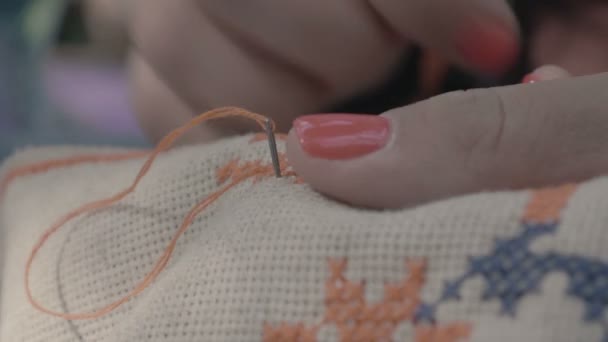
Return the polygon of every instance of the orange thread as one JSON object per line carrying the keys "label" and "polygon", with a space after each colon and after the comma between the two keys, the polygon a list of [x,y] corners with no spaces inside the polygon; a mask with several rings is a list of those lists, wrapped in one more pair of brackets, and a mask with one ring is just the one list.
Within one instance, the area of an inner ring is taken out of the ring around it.
{"label": "orange thread", "polygon": [[[153,268],[135,288],[125,296],[97,310],[86,313],[67,313],[59,312],[46,308],[35,299],[30,289],[30,272],[32,264],[38,252],[47,240],[65,224],[76,217],[88,212],[105,208],[121,200],[134,191],[142,179],[147,173],[159,154],[169,149],[175,141],[189,130],[205,121],[215,119],[233,116],[245,117],[255,121],[263,128],[267,117],[238,108],[232,107],[226,107],[213,110],[199,115],[183,126],[174,130],[164,137],[153,151],[145,153],[141,152],[136,152],[103,156],[83,156],[58,160],[54,160],[20,168],[12,172],[0,183],[3,190],[10,181],[19,176],[41,172],[54,168],[67,166],[85,162],[108,161],[122,160],[142,157],[145,154],[149,155],[131,185],[125,189],[110,197],[88,203],[64,215],[45,231],[34,246],[27,260],[25,272],[25,289],[28,300],[33,307],[42,312],[53,316],[69,320],[94,319],[109,313],[145,290],[157,277],[167,264],[175,248],[177,241],[190,225],[197,215],[230,189],[249,178],[259,179],[264,176],[273,176],[273,170],[270,164],[265,165],[259,161],[247,162],[240,165],[236,162],[229,163],[229,167],[218,173],[219,180],[223,183],[231,179],[229,183],[200,202],[189,212],[163,253]],[[289,170],[283,153],[280,157],[282,171],[287,176],[294,175],[294,171]]]}
{"label": "orange thread", "polygon": [[19,177],[46,172],[53,169],[71,166],[84,163],[93,163],[118,161],[141,158],[149,154],[149,151],[131,151],[129,152],[117,153],[101,155],[85,155],[45,161],[16,168],[8,172],[7,174],[0,183],[0,194],[4,193],[10,183],[15,179]]}
{"label": "orange thread", "polygon": [[549,222],[559,220],[561,212],[566,206],[568,201],[577,188],[577,184],[568,184],[562,186],[542,189],[534,191],[524,213],[523,220],[529,222]]}

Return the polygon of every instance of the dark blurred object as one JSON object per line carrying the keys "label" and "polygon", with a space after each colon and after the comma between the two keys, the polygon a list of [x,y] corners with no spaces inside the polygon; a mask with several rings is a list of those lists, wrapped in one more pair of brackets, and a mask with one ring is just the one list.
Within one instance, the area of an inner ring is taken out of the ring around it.
{"label": "dark blurred object", "polygon": [[83,13],[83,1],[69,1],[66,5],[61,21],[62,23],[59,27],[58,33],[56,39],[56,44],[86,44],[88,40],[88,34]]}
{"label": "dark blurred object", "polygon": [[63,17],[62,24],[59,29],[59,33],[56,39],[56,45],[62,50],[67,48],[73,53],[87,54],[87,58],[93,58],[100,60],[122,61],[126,56],[129,46],[126,24],[125,9],[128,4],[129,0],[83,0],[77,1],[73,0],[68,2]]}

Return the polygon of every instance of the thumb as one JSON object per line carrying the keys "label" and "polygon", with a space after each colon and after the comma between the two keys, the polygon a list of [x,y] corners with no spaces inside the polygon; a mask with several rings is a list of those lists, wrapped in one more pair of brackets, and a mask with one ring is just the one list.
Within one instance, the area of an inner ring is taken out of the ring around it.
{"label": "thumb", "polygon": [[392,110],[380,116],[334,115],[308,116],[297,119],[288,139],[288,157],[296,172],[315,189],[332,197],[357,205],[380,208],[397,208],[474,192],[544,186],[586,179],[608,171],[608,73],[593,76],[549,81],[532,84],[449,93],[409,106]]}

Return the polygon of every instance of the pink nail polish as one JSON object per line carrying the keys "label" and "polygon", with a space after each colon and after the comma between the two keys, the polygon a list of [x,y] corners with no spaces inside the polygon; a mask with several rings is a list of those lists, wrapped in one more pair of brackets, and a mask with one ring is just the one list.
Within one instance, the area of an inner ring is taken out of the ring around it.
{"label": "pink nail polish", "polygon": [[534,83],[544,81],[554,80],[559,79],[571,77],[571,75],[564,69],[558,66],[552,65],[545,65],[538,68],[524,78],[522,82],[525,83]]}
{"label": "pink nail polish", "polygon": [[539,78],[535,73],[530,73],[523,78],[522,83],[526,84],[529,83],[535,83],[541,80]]}
{"label": "pink nail polish", "polygon": [[390,125],[389,120],[381,116],[346,114],[319,114],[300,117],[294,121],[293,125],[301,146],[304,151],[311,156],[324,159],[339,160],[357,158],[374,152],[385,146],[390,136]]}
{"label": "pink nail polish", "polygon": [[456,41],[457,47],[464,59],[474,67],[485,73],[495,75],[499,75],[503,73],[514,63],[518,53],[519,48],[516,35],[504,25],[490,22],[491,23],[473,23],[468,27],[461,31]]}

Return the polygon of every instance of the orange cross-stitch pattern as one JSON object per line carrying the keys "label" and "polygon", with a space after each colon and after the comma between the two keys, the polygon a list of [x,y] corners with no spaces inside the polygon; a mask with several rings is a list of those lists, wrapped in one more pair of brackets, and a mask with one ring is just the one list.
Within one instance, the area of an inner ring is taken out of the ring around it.
{"label": "orange cross-stitch pattern", "polygon": [[529,222],[546,222],[557,221],[563,209],[566,205],[568,201],[577,188],[577,184],[570,184],[557,187],[535,190],[532,195],[532,198],[527,205],[523,220]]}
{"label": "orange cross-stitch pattern", "polygon": [[[394,284],[386,284],[383,297],[378,303],[368,303],[365,297],[365,285],[363,281],[355,282],[348,280],[345,276],[347,264],[347,259],[331,259],[329,263],[329,275],[325,285],[325,317],[322,324],[333,325],[337,328],[340,342],[388,342],[393,341],[393,336],[397,327],[404,322],[412,321],[414,314],[420,303],[420,294],[425,282],[426,263],[420,260],[407,262],[408,275],[401,281]],[[282,323],[274,326],[266,324],[264,328],[264,342],[317,342],[316,336],[320,325],[308,326],[300,322],[293,324]],[[431,325],[417,326],[415,330],[415,342],[459,342],[467,338],[472,330],[470,324],[464,323],[456,323],[443,326]]]}
{"label": "orange cross-stitch pattern", "polygon": [[384,297],[379,303],[370,303],[366,301],[363,282],[352,282],[345,278],[344,274],[347,264],[346,259],[340,260],[330,260],[330,276],[326,283],[326,322],[331,322],[337,326],[342,341],[389,341],[399,323],[411,319],[420,302],[420,292],[424,283],[424,277],[425,263],[420,261],[412,261],[407,263],[409,274],[407,278],[396,284],[386,284]]}

